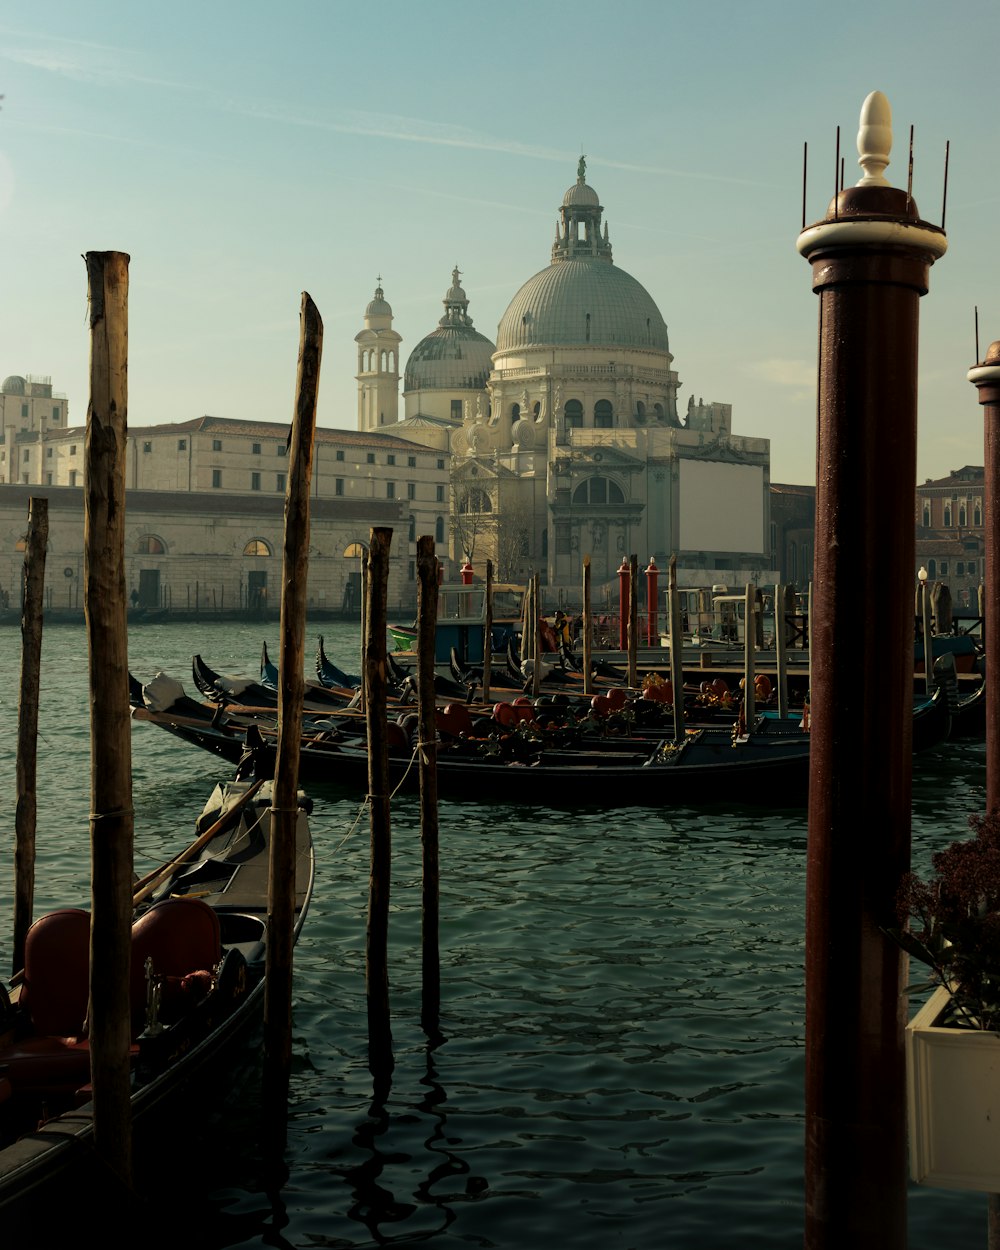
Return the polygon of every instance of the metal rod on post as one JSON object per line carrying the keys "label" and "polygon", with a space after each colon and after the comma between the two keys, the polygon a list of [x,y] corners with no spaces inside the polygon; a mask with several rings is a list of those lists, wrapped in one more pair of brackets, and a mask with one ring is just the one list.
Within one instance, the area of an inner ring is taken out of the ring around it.
{"label": "metal rod on post", "polygon": [[37,781],[37,737],[40,696],[40,665],[42,640],[44,577],[48,535],[48,501],[43,498],[30,498],[23,572],[22,617],[22,657],[19,702],[16,766],[15,850],[14,855],[15,884],[12,974],[23,969],[25,937],[33,919],[34,882],[36,853]]}
{"label": "metal rod on post", "polygon": [[[916,477],[916,402],[919,302],[928,289],[930,265],[947,249],[943,231],[920,220],[905,190],[891,187],[883,175],[891,142],[891,115],[886,97],[874,91],[863,104],[857,143],[863,175],[858,185],[838,192],[831,214],[799,235],[797,248],[812,266],[813,287],[819,297],[817,487],[814,589],[809,623],[812,667],[812,707],[806,895],[805,1247],[809,1250],[905,1250],[907,1180],[902,953],[883,930],[894,923],[896,891],[909,866],[912,763],[914,488]],[[858,620],[851,609],[858,599],[884,606]]]}
{"label": "metal rod on post", "polygon": [[370,808],[370,877],[366,953],[366,987],[369,1034],[369,1067],[378,1085],[388,1081],[394,1067],[388,985],[388,927],[391,872],[391,832],[387,732],[387,664],[386,659],[387,601],[391,528],[373,528],[370,533],[365,621],[364,680],[368,751],[368,801]]}
{"label": "metal rod on post", "polygon": [[291,1024],[298,812],[297,794],[304,697],[304,648],[310,530],[310,490],[323,333],[323,321],[309,294],[302,292],[300,308],[300,337],[286,481],[280,621],[278,722],[276,757],[271,810],[264,1022],[264,1109],[272,1121],[278,1121],[287,1102],[292,1042]]}
{"label": "metal rod on post", "polygon": [[90,390],[86,429],[85,467],[84,604],[90,664],[91,738],[91,914],[89,1028],[95,1148],[100,1159],[127,1185],[131,1186],[132,1160],[129,1051],[131,1039],[129,997],[134,823],[132,789],[127,646],[127,604],[124,560],[128,326],[128,255],[118,252],[86,253],[91,333]]}
{"label": "metal rod on post", "polygon": [[[439,849],[435,659],[438,589],[434,539],[424,536],[417,541],[418,602],[417,606],[418,686],[420,821],[422,852],[422,991],[421,1026],[430,1037],[438,1034],[440,1010],[439,895]],[[487,587],[489,583],[491,565],[487,563]]]}

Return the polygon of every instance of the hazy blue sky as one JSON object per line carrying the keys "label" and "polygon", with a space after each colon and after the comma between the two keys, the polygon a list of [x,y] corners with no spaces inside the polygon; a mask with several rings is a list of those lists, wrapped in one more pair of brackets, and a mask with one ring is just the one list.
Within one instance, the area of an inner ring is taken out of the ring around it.
{"label": "hazy blue sky", "polygon": [[309,290],[326,322],[319,419],[325,427],[356,427],[355,336],[380,272],[406,354],[437,323],[453,265],[459,265],[477,329],[493,339],[504,308],[524,280],[547,265],[559,205],[583,150],[608,223],[616,262],[647,287],[668,323],[684,409],[689,395],[732,403],[734,433],[771,438],[773,481],[813,481],[817,301],[795,243],[802,217],[802,147],[809,143],[808,221],[822,217],[833,189],[836,125],[853,183],[858,109],[869,90],[882,89],[892,104],[896,139],[889,181],[905,186],[909,127],[915,126],[914,195],[924,218],[940,223],[945,142],[951,140],[946,256],[932,269],[930,294],[921,302],[920,478],[983,460],[980,408],[964,374],[974,359],[973,308],[979,304],[982,347],[1000,335],[997,240],[1000,182],[997,142],[1000,6],[993,2],[842,4],[670,0],[341,3],[143,3],[4,0],[0,22],[0,374],[43,374],[69,396],[71,423],[86,419],[88,339],[83,251],[114,248],[131,253],[129,421],[133,426],[210,415],[288,421],[293,403],[300,291]]}

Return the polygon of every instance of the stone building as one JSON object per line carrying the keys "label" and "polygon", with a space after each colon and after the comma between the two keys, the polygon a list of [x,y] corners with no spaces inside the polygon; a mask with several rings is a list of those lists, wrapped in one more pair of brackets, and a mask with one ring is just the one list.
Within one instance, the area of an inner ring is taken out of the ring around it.
{"label": "stone building", "polygon": [[929,582],[945,582],[950,590],[953,605],[957,607],[976,607],[979,589],[985,574],[984,516],[984,491],[985,471],[983,466],[965,466],[940,479],[928,479],[916,489],[916,559],[915,579],[921,567],[926,568]]}

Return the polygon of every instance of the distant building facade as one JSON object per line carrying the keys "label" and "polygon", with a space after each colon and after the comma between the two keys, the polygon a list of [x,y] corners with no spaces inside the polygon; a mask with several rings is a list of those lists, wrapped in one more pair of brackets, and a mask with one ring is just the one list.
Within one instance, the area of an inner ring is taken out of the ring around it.
{"label": "distant building facade", "polygon": [[984,501],[985,472],[983,466],[965,466],[940,479],[928,479],[916,490],[916,577],[921,567],[926,568],[929,582],[944,582],[949,586],[953,606],[976,608],[979,590],[985,574]]}
{"label": "distant building facade", "polygon": [[814,550],[816,486],[771,483],[771,534],[772,562],[779,573],[779,580],[782,584],[793,585],[800,591],[805,591],[812,579]]}

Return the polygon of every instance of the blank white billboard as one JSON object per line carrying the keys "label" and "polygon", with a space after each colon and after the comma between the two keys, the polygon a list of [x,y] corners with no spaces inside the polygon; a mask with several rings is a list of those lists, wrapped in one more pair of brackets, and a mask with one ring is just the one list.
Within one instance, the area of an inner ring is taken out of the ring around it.
{"label": "blank white billboard", "polygon": [[681,459],[680,464],[680,550],[764,553],[764,471],[763,467]]}

